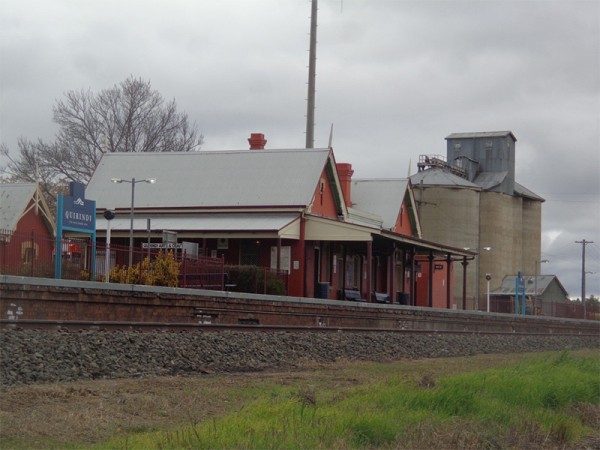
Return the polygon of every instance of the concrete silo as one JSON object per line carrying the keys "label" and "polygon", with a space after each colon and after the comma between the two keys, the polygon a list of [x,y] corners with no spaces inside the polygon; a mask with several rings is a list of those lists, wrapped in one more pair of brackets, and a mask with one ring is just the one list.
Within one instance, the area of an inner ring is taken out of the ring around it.
{"label": "concrete silo", "polygon": [[[541,204],[544,200],[515,181],[515,161],[516,139],[510,131],[494,132],[456,133],[447,137],[447,157],[422,155],[418,162],[419,172],[411,177],[415,192],[424,238],[434,240],[454,247],[468,248],[479,253],[467,266],[466,309],[485,309],[486,273],[492,274],[490,289],[498,287],[505,275],[516,275],[519,271],[525,274],[534,274],[540,261],[541,243]],[[455,262],[454,299],[458,307],[462,307],[462,268]]]}
{"label": "concrete silo", "polygon": [[[474,249],[478,247],[480,224],[479,209],[481,188],[465,179],[451,173],[440,167],[433,167],[428,170],[420,171],[411,177],[417,209],[421,224],[423,238],[429,240],[456,247]],[[461,263],[455,263],[454,272],[454,302],[457,308],[462,309],[463,279],[463,269]],[[475,285],[476,269],[474,264],[469,263],[467,267],[467,302],[466,309],[473,309],[473,303],[475,295]]]}

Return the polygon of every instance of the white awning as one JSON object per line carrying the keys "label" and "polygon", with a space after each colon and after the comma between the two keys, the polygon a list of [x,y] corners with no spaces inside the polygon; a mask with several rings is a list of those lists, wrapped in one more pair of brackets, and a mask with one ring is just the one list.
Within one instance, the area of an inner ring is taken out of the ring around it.
{"label": "white awning", "polygon": [[[133,225],[134,233],[139,234],[147,232],[147,222],[149,218],[151,232],[166,230],[174,231],[187,236],[199,236],[218,233],[219,237],[238,236],[245,233],[254,235],[259,234],[292,239],[299,239],[299,214],[255,214],[241,213],[239,214],[202,214],[191,216],[180,216],[172,215],[168,216],[150,217],[140,215],[134,217]],[[111,221],[111,233],[116,234],[130,231],[130,220],[128,216],[120,216]],[[102,216],[98,216],[96,230],[103,235],[107,227],[107,220]]]}
{"label": "white awning", "polygon": [[305,234],[306,241],[362,241],[364,242],[372,240],[372,234],[379,234],[379,230],[345,222],[343,222],[307,215]]}

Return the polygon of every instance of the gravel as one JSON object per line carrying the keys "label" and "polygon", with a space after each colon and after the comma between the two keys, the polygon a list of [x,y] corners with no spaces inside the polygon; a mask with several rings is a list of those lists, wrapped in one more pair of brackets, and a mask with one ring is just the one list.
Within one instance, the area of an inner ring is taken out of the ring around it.
{"label": "gravel", "polygon": [[194,332],[186,333],[164,332],[104,332],[100,331],[62,332],[10,330],[0,332],[0,388],[14,385],[96,379],[186,374],[238,372],[297,367],[307,362],[325,363],[340,360],[383,361],[422,358],[464,356],[486,353],[503,353],[532,352],[586,348],[600,348],[599,337],[588,336],[454,335],[409,335],[387,332],[331,332],[327,333],[243,332]]}

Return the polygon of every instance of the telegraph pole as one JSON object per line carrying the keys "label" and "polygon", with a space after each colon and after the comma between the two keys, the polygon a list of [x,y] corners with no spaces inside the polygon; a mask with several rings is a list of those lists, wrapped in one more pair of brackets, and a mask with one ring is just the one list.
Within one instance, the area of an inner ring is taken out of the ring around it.
{"label": "telegraph pole", "polygon": [[586,288],[585,281],[586,283],[585,276],[586,275],[585,268],[585,256],[586,244],[595,243],[592,241],[587,241],[584,239],[581,241],[575,241],[575,243],[582,244],[582,291],[581,295],[583,308],[583,317],[585,320],[586,316],[585,293]]}

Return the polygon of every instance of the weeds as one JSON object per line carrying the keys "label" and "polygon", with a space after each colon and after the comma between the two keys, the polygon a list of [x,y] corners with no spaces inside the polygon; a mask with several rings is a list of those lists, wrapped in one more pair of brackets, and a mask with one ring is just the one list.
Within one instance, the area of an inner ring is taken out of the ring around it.
{"label": "weeds", "polygon": [[390,365],[388,375],[374,382],[348,388],[344,396],[334,395],[325,387],[322,392],[308,386],[292,387],[265,394],[237,412],[173,432],[163,432],[130,437],[130,448],[280,448],[441,448],[488,449],[565,444],[590,433],[597,420],[588,418],[597,414],[600,401],[600,388],[597,377],[600,367],[598,359],[576,357],[567,353],[550,357],[527,358],[517,365],[435,379],[427,373],[415,383],[401,380],[393,374],[394,366]]}
{"label": "weeds", "polygon": [[[246,374],[242,376],[211,376],[130,380],[121,382],[113,381],[13,389],[0,396],[1,448],[181,449],[185,448],[400,448],[492,449],[511,448],[563,448],[600,429],[600,361],[597,351],[579,351],[571,353],[550,352],[538,355],[483,355],[475,357],[412,361],[384,364],[347,363],[301,372]],[[52,436],[69,423],[68,434]],[[80,409],[75,409],[75,401],[81,402]],[[22,416],[13,414],[22,407]]]}

